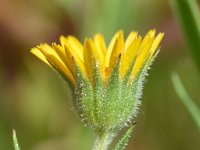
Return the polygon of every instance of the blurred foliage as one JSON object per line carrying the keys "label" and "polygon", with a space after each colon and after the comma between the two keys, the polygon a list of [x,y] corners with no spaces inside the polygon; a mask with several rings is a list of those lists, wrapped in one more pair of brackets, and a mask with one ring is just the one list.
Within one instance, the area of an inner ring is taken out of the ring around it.
{"label": "blurred foliage", "polygon": [[197,66],[200,72],[200,34],[200,11],[199,9],[197,0],[171,0],[171,4],[174,9],[175,13],[177,16],[177,17],[181,23],[181,25],[186,36],[187,41],[191,49],[191,52],[195,62],[196,62]]}
{"label": "blurred foliage", "polygon": [[[134,2],[130,0],[126,0],[126,3],[122,0],[88,0],[87,2],[79,0],[76,1],[72,0],[59,0],[60,4],[64,7],[66,12],[70,12],[69,13],[76,25],[78,25],[79,30],[75,32],[80,34],[85,35],[91,36],[98,32],[100,32],[104,34],[106,38],[107,39],[111,39],[111,37],[117,30],[121,29],[125,29],[126,32],[131,30],[135,22],[131,21],[130,21],[133,17],[134,19],[135,7]],[[80,15],[80,11],[76,10],[80,10],[81,8],[82,12]],[[125,8],[132,8],[130,9],[123,9]]]}
{"label": "blurred foliage", "polygon": [[[186,1],[180,0],[171,0],[171,4],[174,9],[174,11],[176,15],[181,23],[180,23],[184,31],[185,35],[185,36],[190,47],[190,50],[192,54],[193,58],[196,63],[196,65],[200,72],[200,24],[200,19],[199,21],[200,16],[200,12],[197,1],[195,0],[184,0]],[[200,132],[200,110],[187,93],[182,83],[178,74],[177,73],[173,73],[171,77],[172,79],[173,85],[177,94],[191,115],[199,130]]]}
{"label": "blurred foliage", "polygon": [[191,118],[177,97],[170,79],[170,71],[175,70],[181,75],[182,81],[191,97],[197,105],[200,105],[199,96],[200,81],[199,76],[192,59],[187,50],[182,37],[181,31],[172,17],[170,6],[167,1],[155,0],[136,0],[132,1],[112,0],[37,0],[33,1],[29,0],[4,0],[0,2],[0,111],[0,149],[7,150],[13,149],[11,131],[12,127],[16,129],[21,149],[38,150],[53,150],[57,149],[62,150],[79,150],[77,149],[87,150],[91,148],[93,143],[93,136],[91,131],[81,125],[71,109],[70,100],[67,93],[67,89],[64,85],[57,77],[57,75],[30,54],[30,48],[36,45],[40,42],[52,42],[57,40],[60,35],[73,34],[83,41],[83,37],[92,35],[97,32],[102,32],[108,40],[117,29],[123,28],[127,34],[131,30],[137,30],[143,34],[151,28],[155,28],[159,31],[165,32],[165,37],[164,41],[161,45],[161,51],[152,69],[148,78],[148,84],[145,85],[144,94],[142,99],[143,105],[140,112],[134,132],[134,136],[131,138],[127,149],[161,150],[186,150],[190,149],[195,150],[200,150],[199,140],[200,136],[196,131]]}
{"label": "blurred foliage", "polygon": [[177,73],[173,73],[172,75],[172,79],[175,90],[178,95],[180,99],[186,107],[191,115],[198,128],[199,132],[200,130],[200,110],[196,104],[195,104],[186,91],[182,83],[178,74]]}

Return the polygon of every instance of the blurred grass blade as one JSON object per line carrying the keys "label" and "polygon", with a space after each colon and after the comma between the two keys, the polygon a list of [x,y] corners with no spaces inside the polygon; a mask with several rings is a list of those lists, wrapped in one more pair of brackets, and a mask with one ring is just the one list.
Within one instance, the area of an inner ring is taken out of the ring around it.
{"label": "blurred grass blade", "polygon": [[104,20],[106,23],[104,28],[106,29],[107,33],[109,33],[111,34],[107,37],[110,37],[117,31],[115,30],[124,29],[125,33],[128,31],[132,30],[137,21],[136,19],[137,13],[135,8],[137,3],[139,3],[135,0],[125,0],[127,1],[121,0],[103,0],[104,4],[104,12],[105,10]]}
{"label": "blurred grass blade", "polygon": [[174,10],[175,14],[179,20],[181,24],[182,28],[184,32],[188,43],[191,49],[192,57],[193,55],[194,61],[195,61],[199,71],[200,73],[200,13],[198,5],[197,0],[171,0],[171,5]]}
{"label": "blurred grass blade", "polygon": [[123,136],[119,141],[116,146],[114,150],[124,150],[126,147],[128,143],[128,141],[133,131],[134,126],[131,126],[126,132]]}
{"label": "blurred grass blade", "polygon": [[16,132],[13,128],[13,138],[14,150],[20,150],[20,149],[17,138],[16,133]]}
{"label": "blurred grass blade", "polygon": [[175,90],[177,94],[185,106],[188,110],[197,126],[199,130],[200,133],[200,110],[190,97],[186,91],[182,83],[178,74],[176,73],[172,73],[171,77],[173,84]]}

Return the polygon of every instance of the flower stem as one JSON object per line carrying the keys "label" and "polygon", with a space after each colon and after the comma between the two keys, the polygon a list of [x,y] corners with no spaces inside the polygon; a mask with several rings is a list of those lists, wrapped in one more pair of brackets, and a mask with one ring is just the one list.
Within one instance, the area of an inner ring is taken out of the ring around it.
{"label": "flower stem", "polygon": [[107,150],[109,145],[111,142],[113,138],[113,134],[109,134],[108,133],[104,134],[98,135],[95,141],[93,148],[93,150]]}

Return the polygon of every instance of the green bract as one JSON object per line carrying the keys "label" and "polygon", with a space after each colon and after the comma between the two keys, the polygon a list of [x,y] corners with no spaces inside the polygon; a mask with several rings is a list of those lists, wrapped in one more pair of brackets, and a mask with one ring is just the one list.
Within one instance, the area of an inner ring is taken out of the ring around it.
{"label": "green bract", "polygon": [[97,137],[97,139],[94,150],[95,148],[96,150],[99,144],[100,146],[100,142],[103,142],[103,149],[107,149],[107,147],[122,127],[131,126],[133,121],[133,117],[137,115],[140,103],[140,99],[142,94],[143,83],[147,74],[147,70],[148,70],[151,63],[153,61],[157,54],[156,54],[149,63],[144,65],[139,72],[132,82],[129,82],[131,72],[134,62],[132,66],[127,72],[124,78],[125,79],[121,79],[119,75],[120,58],[118,59],[116,64],[109,79],[105,85],[103,82],[99,72],[98,65],[93,68],[94,80],[94,85],[92,85],[90,81],[85,77],[79,68],[75,65],[76,71],[76,75],[77,85],[73,88],[72,92],[73,98],[73,102],[75,110],[85,125],[91,127],[94,131]]}

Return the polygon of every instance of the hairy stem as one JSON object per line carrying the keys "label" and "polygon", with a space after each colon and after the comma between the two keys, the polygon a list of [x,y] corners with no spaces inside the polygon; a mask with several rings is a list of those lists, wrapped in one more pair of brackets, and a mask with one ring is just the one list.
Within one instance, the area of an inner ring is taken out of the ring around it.
{"label": "hairy stem", "polygon": [[103,134],[97,135],[97,137],[94,144],[93,149],[94,150],[107,150],[110,143],[111,143],[114,136],[114,134],[110,133],[107,133]]}

